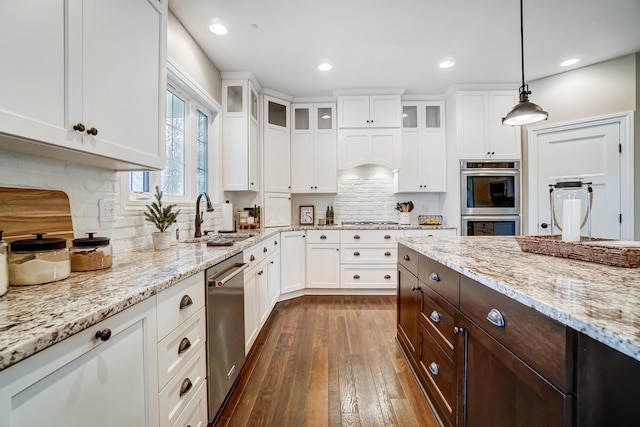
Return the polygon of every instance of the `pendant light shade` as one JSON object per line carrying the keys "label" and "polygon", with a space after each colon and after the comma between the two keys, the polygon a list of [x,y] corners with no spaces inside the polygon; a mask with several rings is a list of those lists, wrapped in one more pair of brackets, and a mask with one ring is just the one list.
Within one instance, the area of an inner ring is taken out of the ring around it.
{"label": "pendant light shade", "polygon": [[522,86],[519,89],[519,102],[506,116],[502,118],[502,124],[510,126],[518,126],[531,124],[548,119],[548,113],[539,106],[529,101],[528,97],[531,93],[525,83],[524,70],[524,52],[523,29],[523,0],[520,0],[520,21],[521,55]]}

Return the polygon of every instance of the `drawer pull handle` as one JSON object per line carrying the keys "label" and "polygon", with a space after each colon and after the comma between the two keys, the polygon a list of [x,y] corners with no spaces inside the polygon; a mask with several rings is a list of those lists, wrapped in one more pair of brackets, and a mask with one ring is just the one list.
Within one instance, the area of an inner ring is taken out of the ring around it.
{"label": "drawer pull handle", "polygon": [[274,245],[278,245],[278,242],[276,241],[274,241]]}
{"label": "drawer pull handle", "polygon": [[190,391],[193,385],[189,378],[186,378],[182,383],[180,389],[180,393],[179,395],[181,398]]}
{"label": "drawer pull handle", "polygon": [[441,316],[438,312],[434,310],[430,315],[430,319],[435,323],[439,323],[441,320]]}
{"label": "drawer pull handle", "polygon": [[74,124],[73,129],[80,132],[84,132],[85,130],[85,126],[81,123],[79,123],[75,125]]}
{"label": "drawer pull handle", "polygon": [[465,329],[460,327],[455,326],[453,329],[455,334],[459,334],[464,333]]}
{"label": "drawer pull handle", "polygon": [[269,252],[268,251],[268,250],[265,246],[263,249],[263,253]]}
{"label": "drawer pull handle", "polygon": [[360,256],[360,254],[357,250],[356,253],[355,251],[353,255],[356,256]]}
{"label": "drawer pull handle", "polygon": [[320,239],[325,240],[327,239],[326,235],[322,235],[321,234]]}
{"label": "drawer pull handle", "polygon": [[95,337],[96,339],[100,339],[102,341],[106,341],[110,339],[111,335],[112,334],[110,329],[107,328],[96,332]]}
{"label": "drawer pull handle", "polygon": [[360,236],[359,235],[355,235],[354,234],[353,239],[358,240],[360,239]]}
{"label": "drawer pull handle", "polygon": [[410,259],[409,255],[406,254],[403,256],[403,260],[406,261],[410,261]]}
{"label": "drawer pull handle", "polygon": [[387,252],[384,253],[385,256],[391,256],[391,253],[387,251]]}
{"label": "drawer pull handle", "polygon": [[96,136],[98,133],[97,129],[92,127],[92,128],[89,129],[85,132],[90,135]]}
{"label": "drawer pull handle", "polygon": [[186,337],[184,337],[181,341],[179,345],[178,352],[178,354],[181,354],[185,352],[191,347],[191,343],[189,339]]}
{"label": "drawer pull handle", "polygon": [[414,291],[420,290],[420,288],[418,287],[412,287],[411,290]]}
{"label": "drawer pull handle", "polygon": [[361,277],[357,274],[356,274],[352,277],[355,279],[359,279]]}
{"label": "drawer pull handle", "polygon": [[180,302],[179,309],[182,310],[192,305],[193,303],[193,301],[189,295],[185,295],[181,298]]}
{"label": "drawer pull handle", "polygon": [[439,373],[439,369],[438,365],[434,362],[431,362],[428,368],[431,373],[435,376],[437,376]]}
{"label": "drawer pull handle", "polygon": [[494,308],[492,309],[491,309],[487,316],[487,320],[494,325],[498,327],[504,327],[505,324],[503,315],[500,311]]}
{"label": "drawer pull handle", "polygon": [[440,279],[439,275],[435,272],[433,272],[430,276],[430,280],[435,282],[439,282],[440,280]]}
{"label": "drawer pull handle", "polygon": [[385,234],[384,239],[391,239],[391,236],[390,235],[386,235]]}
{"label": "drawer pull handle", "polygon": [[255,261],[255,259],[256,259],[254,255],[252,254],[250,257],[250,261]]}
{"label": "drawer pull handle", "polygon": [[383,277],[388,280],[389,279],[391,279],[391,276],[388,274]]}

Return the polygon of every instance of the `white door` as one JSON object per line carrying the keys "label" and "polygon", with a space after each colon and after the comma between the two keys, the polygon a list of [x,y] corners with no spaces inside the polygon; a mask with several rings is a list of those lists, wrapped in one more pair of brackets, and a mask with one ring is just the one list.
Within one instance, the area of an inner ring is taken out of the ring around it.
{"label": "white door", "polygon": [[[552,132],[538,134],[536,139],[529,139],[530,168],[529,175],[530,191],[529,195],[531,216],[529,222],[529,234],[550,234],[550,227],[542,225],[551,223],[551,216],[549,198],[549,184],[554,184],[558,179],[569,178],[582,178],[584,182],[592,182],[593,193],[592,224],[592,236],[621,239],[620,215],[622,211],[621,204],[621,178],[620,123],[607,123],[569,129],[561,129]],[[585,235],[586,225],[581,234]]]}

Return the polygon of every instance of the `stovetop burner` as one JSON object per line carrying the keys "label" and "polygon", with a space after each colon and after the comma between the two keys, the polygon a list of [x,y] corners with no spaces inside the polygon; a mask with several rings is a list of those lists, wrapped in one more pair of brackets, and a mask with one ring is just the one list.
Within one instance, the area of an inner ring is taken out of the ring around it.
{"label": "stovetop burner", "polygon": [[398,225],[398,222],[388,221],[342,221],[342,225]]}

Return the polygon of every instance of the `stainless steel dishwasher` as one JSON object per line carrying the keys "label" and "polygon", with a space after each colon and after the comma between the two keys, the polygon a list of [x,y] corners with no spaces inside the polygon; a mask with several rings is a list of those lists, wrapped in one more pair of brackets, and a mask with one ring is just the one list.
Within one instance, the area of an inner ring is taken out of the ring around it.
{"label": "stainless steel dishwasher", "polygon": [[208,414],[209,422],[213,421],[226,397],[234,383],[245,361],[244,324],[244,270],[247,266],[243,261],[243,256],[242,252],[206,270],[205,275],[207,294],[206,304],[207,320],[208,393],[209,403]]}

